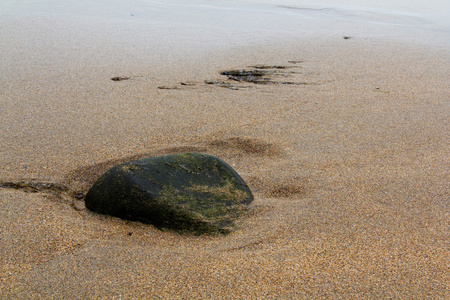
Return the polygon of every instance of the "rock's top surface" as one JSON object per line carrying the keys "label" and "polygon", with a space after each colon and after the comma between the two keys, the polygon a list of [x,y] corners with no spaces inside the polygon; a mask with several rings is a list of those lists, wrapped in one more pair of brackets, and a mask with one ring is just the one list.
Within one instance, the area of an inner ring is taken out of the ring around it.
{"label": "rock's top surface", "polygon": [[233,229],[235,220],[246,211],[248,204],[253,200],[253,196],[248,186],[238,174],[227,164],[218,158],[210,155],[195,153],[182,153],[179,154],[148,158],[118,165],[109,170],[95,183],[86,196],[86,207],[92,211],[125,219],[147,223],[160,227],[197,233],[227,233]]}

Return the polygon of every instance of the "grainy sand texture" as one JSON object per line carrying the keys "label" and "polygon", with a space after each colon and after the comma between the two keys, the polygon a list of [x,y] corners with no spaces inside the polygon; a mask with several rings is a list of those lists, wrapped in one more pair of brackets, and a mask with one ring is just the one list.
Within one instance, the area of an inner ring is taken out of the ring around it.
{"label": "grainy sand texture", "polygon": [[[437,299],[448,299],[450,278],[449,191],[449,104],[450,60],[448,28],[425,22],[421,16],[357,10],[330,10],[207,1],[130,1],[126,3],[101,1],[22,1],[0,3],[0,299]],[[238,230],[226,236],[190,236],[88,212],[83,203],[84,194],[100,175],[115,164],[129,160],[184,151],[195,151],[218,156],[229,164],[246,180],[255,196],[248,215],[240,220]],[[228,70],[262,70],[270,70],[271,84],[234,81],[219,73]]]}

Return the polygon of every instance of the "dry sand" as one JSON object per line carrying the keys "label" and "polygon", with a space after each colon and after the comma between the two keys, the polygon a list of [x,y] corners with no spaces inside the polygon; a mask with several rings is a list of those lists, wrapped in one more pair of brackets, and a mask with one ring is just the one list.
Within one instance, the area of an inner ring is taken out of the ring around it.
{"label": "dry sand", "polygon": [[[116,299],[146,298],[153,299],[296,299],[340,298],[363,299],[395,298],[412,299],[449,299],[449,229],[449,53],[446,47],[354,36],[350,40],[340,36],[242,44],[205,49],[191,45],[184,55],[167,53],[165,48],[142,51],[141,45],[111,43],[97,48],[76,44],[59,31],[23,20],[28,33],[11,41],[8,49],[2,48],[0,181],[52,182],[70,189],[66,192],[44,191],[33,193],[23,190],[0,188],[0,299],[60,298],[73,299],[103,298]],[[69,196],[72,190],[83,194],[100,174],[119,161],[181,151],[198,151],[218,156],[230,164],[249,184],[256,197],[250,212],[233,234],[217,237],[191,236],[158,230],[151,226],[94,214],[84,209],[83,201]],[[253,85],[237,90],[206,84],[204,80],[226,80],[218,72],[229,69],[241,69],[258,64],[290,66],[281,80],[305,83],[300,85]],[[1,23],[4,38],[17,24],[11,21]],[[115,76],[132,76],[129,80],[115,82],[109,79]],[[45,31],[45,42],[37,43],[43,36],[32,38],[40,30]],[[85,36],[74,28],[68,28],[71,34]],[[177,89],[158,89],[163,86]]]}

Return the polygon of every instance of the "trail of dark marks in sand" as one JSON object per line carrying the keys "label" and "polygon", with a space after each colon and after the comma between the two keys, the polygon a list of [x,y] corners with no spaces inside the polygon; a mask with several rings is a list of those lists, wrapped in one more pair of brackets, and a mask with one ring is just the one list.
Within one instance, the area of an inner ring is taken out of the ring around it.
{"label": "trail of dark marks in sand", "polygon": [[[242,69],[226,70],[220,71],[219,74],[226,77],[226,78],[204,80],[204,84],[233,90],[237,90],[253,88],[256,85],[291,85],[295,86],[306,85],[317,85],[317,82],[298,81],[298,74],[302,74],[301,72],[287,69],[298,69],[302,67],[298,65],[304,62],[303,60],[291,60],[287,62],[291,65],[272,65],[256,64]],[[180,86],[158,86],[157,89],[174,90],[179,90],[185,88],[191,89],[195,86],[201,86],[194,82],[180,82]],[[286,81],[285,78],[293,79],[290,81]]]}
{"label": "trail of dark marks in sand", "polygon": [[56,183],[48,182],[41,182],[33,180],[7,181],[0,180],[0,188],[2,188],[18,190],[29,193],[39,193],[44,194],[55,200],[59,202],[70,204],[74,209],[78,210],[82,210],[83,206],[79,202],[84,199],[84,194],[73,190],[65,184]]}

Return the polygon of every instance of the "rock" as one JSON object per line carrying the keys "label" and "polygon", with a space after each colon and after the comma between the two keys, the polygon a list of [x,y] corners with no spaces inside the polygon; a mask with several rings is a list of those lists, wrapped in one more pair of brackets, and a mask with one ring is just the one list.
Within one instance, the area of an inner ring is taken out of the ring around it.
{"label": "rock", "polygon": [[158,227],[190,232],[198,234],[205,233],[229,233],[235,226],[235,221],[246,212],[248,204],[253,201],[253,196],[248,186],[238,174],[227,164],[218,158],[210,155],[189,152],[186,153],[149,158],[120,164],[107,171],[92,187],[87,194],[85,200],[86,207],[92,211],[134,221],[152,224]]}

